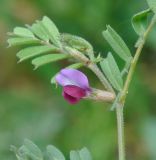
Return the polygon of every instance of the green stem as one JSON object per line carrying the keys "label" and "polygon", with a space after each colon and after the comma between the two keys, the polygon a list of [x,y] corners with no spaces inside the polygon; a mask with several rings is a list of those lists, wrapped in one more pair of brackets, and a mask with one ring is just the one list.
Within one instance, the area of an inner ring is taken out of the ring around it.
{"label": "green stem", "polygon": [[124,136],[124,121],[123,112],[123,108],[122,106],[118,104],[118,106],[116,108],[117,124],[118,136],[118,148],[119,160],[125,160],[125,151]]}
{"label": "green stem", "polygon": [[143,36],[142,35],[142,40],[139,44],[134,57],[131,62],[130,68],[125,82],[124,87],[122,91],[121,96],[119,100],[118,106],[116,108],[117,120],[118,136],[118,144],[119,160],[125,160],[125,154],[124,137],[124,124],[123,126],[124,121],[123,114],[123,110],[125,102],[126,97],[127,97],[129,86],[137,64],[139,58],[142,50],[146,41],[147,38],[150,32],[154,26],[156,22],[156,17],[154,16],[151,21],[151,22],[148,27]]}
{"label": "green stem", "polygon": [[[115,93],[112,87],[108,81],[105,77],[104,75],[95,63],[96,62],[93,62],[87,57],[83,54],[77,50],[69,47],[65,47],[63,51],[61,52],[69,54],[73,57],[78,60],[86,66],[91,70],[94,72],[94,73],[99,79],[105,88],[106,90],[112,92],[115,96]],[[94,59],[93,56],[92,59]]]}
{"label": "green stem", "polygon": [[125,82],[124,89],[123,87],[122,95],[120,99],[120,102],[124,105],[126,97],[128,93],[129,86],[132,79],[132,77],[134,73],[136,66],[142,50],[146,41],[147,38],[150,32],[155,24],[156,20],[155,19],[155,15],[152,20],[144,34],[142,38],[142,42],[139,45],[136,51],[134,58],[132,59],[130,67],[127,78]]}

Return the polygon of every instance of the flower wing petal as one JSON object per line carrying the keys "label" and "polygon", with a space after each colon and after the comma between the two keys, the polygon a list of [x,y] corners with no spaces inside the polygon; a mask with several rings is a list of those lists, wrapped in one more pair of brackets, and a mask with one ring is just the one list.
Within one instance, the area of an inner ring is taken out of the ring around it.
{"label": "flower wing petal", "polygon": [[76,98],[71,96],[64,92],[62,94],[65,100],[66,100],[71,104],[75,104],[79,102],[80,100],[80,98]]}
{"label": "flower wing petal", "polygon": [[81,98],[86,96],[86,90],[83,89],[77,86],[69,85],[65,86],[63,88],[64,93],[65,93],[73,97],[77,98]]}

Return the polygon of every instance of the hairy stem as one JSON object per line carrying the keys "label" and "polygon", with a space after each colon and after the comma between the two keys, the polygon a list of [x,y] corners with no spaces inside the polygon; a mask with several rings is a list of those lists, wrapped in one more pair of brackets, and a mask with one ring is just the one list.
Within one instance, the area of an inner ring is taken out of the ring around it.
{"label": "hairy stem", "polygon": [[142,50],[146,41],[147,38],[150,32],[154,26],[156,21],[156,20],[155,16],[154,16],[149,25],[142,38],[142,41],[139,45],[136,51],[134,58],[132,59],[130,67],[127,78],[125,82],[124,89],[123,87],[122,95],[120,99],[120,102],[124,105],[126,97],[128,93],[129,86],[132,79],[132,77],[134,73],[136,66]]}
{"label": "hairy stem", "polygon": [[124,124],[123,126],[124,121],[123,114],[123,110],[125,102],[126,97],[127,97],[129,86],[137,64],[139,58],[142,50],[146,41],[147,38],[150,32],[154,26],[156,21],[156,17],[154,16],[151,21],[147,29],[142,37],[142,41],[139,44],[134,57],[131,62],[130,68],[124,86],[121,96],[119,100],[118,106],[116,108],[117,120],[118,136],[118,144],[119,160],[125,160],[125,155],[124,134]]}
{"label": "hairy stem", "polygon": [[99,79],[105,88],[106,90],[112,92],[115,96],[115,93],[112,87],[108,81],[105,77],[104,75],[98,67],[94,62],[91,61],[93,61],[93,57],[92,56],[92,60],[88,59],[88,57],[87,57],[83,54],[75,49],[69,47],[65,47],[64,50],[66,53],[70,54],[70,55],[78,60],[86,66],[95,73],[95,74]]}
{"label": "hairy stem", "polygon": [[124,135],[124,119],[123,112],[123,108],[119,103],[116,108],[117,123],[118,137],[118,148],[119,160],[125,160],[125,150]]}
{"label": "hairy stem", "polygon": [[111,103],[114,101],[115,97],[116,96],[112,93],[108,91],[101,90],[96,88],[91,88],[92,91],[90,95],[85,98],[93,100],[96,101],[112,102]]}

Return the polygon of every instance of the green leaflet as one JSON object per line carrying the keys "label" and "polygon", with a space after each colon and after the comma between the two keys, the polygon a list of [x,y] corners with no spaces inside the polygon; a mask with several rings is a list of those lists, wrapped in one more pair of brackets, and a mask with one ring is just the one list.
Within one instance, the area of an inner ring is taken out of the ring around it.
{"label": "green leaflet", "polygon": [[81,160],[80,156],[78,151],[71,151],[70,154],[70,160]]}
{"label": "green leaflet", "polygon": [[28,29],[23,27],[15,27],[13,31],[14,34],[18,36],[25,37],[35,38],[34,37],[34,36],[32,32]]}
{"label": "green leaflet", "polygon": [[24,144],[19,148],[18,153],[19,153],[17,157],[21,158],[19,159],[21,160],[25,160],[26,157],[26,159],[28,158],[34,160],[43,160],[43,158],[41,150],[33,143],[29,140],[27,139],[25,139],[24,142]]}
{"label": "green leaflet", "polygon": [[147,9],[134,15],[132,19],[132,25],[135,31],[139,36],[143,35],[146,29],[147,25],[147,20],[148,14],[152,11],[149,9]]}
{"label": "green leaflet", "polygon": [[35,158],[37,157],[29,150],[23,145],[24,146],[22,146],[19,148],[17,153],[16,154],[17,159],[20,160],[25,160],[30,159],[30,158],[34,160],[39,160]]}
{"label": "green leaflet", "polygon": [[60,34],[56,26],[48,17],[44,16],[41,22],[42,22],[43,25],[47,34],[49,37],[49,38],[52,42],[53,43],[57,46],[60,47],[61,46],[60,39]]}
{"label": "green leaflet", "polygon": [[[68,66],[65,68],[70,68],[77,69],[82,67],[84,65],[81,63],[75,63],[73,64]],[[58,73],[54,75],[51,79],[51,83],[54,84],[56,83],[55,78]]]}
{"label": "green leaflet", "polygon": [[55,147],[51,145],[49,145],[48,147],[47,145],[46,152],[47,160],[65,160],[65,159],[64,155],[59,151],[61,150],[59,150]]}
{"label": "green leaflet", "polygon": [[40,39],[45,41],[49,41],[49,37],[45,30],[45,29],[40,21],[36,21],[38,22],[34,24],[30,27],[29,27],[36,36],[40,38]]}
{"label": "green leaflet", "polygon": [[49,63],[61,60],[69,57],[69,55],[67,54],[49,54],[47,55],[41,56],[32,60],[32,64],[36,67],[34,68],[37,69],[39,67]]}
{"label": "green leaflet", "polygon": [[51,46],[34,46],[32,47],[26,48],[21,50],[17,53],[17,57],[21,60],[18,62],[21,62],[28,59],[38,55],[52,51],[55,52],[57,51],[57,48],[53,46],[49,47]]}
{"label": "green leaflet", "polygon": [[155,13],[156,13],[156,0],[147,0],[147,2],[151,10]]}
{"label": "green leaflet", "polygon": [[81,160],[92,160],[91,154],[90,154],[89,150],[85,147],[83,148],[79,151],[79,152]]}
{"label": "green leaflet", "polygon": [[66,67],[66,68],[70,68],[77,69],[83,67],[81,66],[85,66],[81,63],[76,63],[72,64]]}
{"label": "green leaflet", "polygon": [[70,154],[70,160],[92,160],[91,154],[90,153],[86,147],[82,148],[81,150],[77,151],[71,151]]}
{"label": "green leaflet", "polygon": [[105,59],[101,62],[100,63],[102,69],[104,73],[112,85],[116,90],[121,91],[123,87],[123,82],[121,74],[119,69],[116,63],[116,62],[113,57],[111,53],[109,53],[106,59]]}
{"label": "green leaflet", "polygon": [[40,42],[40,41],[34,38],[22,38],[18,37],[16,38],[9,38],[7,41],[9,45],[9,47],[14,46],[22,45],[35,44],[39,44]]}
{"label": "green leaflet", "polygon": [[91,44],[89,42],[82,38],[81,37],[69,34],[65,34],[67,33],[61,35],[61,39],[63,42],[64,43],[67,45],[69,45],[69,46],[85,53],[88,54],[91,52],[93,52],[93,48]]}
{"label": "green leaflet", "polygon": [[127,61],[131,58],[132,58],[131,54],[129,49],[123,40],[117,33],[114,29],[113,31],[113,27],[112,29],[111,26],[108,25],[107,28],[107,30],[103,31],[103,35],[104,37],[113,49],[120,57],[121,58],[125,61]]}
{"label": "green leaflet", "polygon": [[24,158],[22,158],[22,154],[20,157],[18,150],[15,146],[11,145],[10,148],[11,151],[14,152],[15,156],[16,156],[17,160],[24,160]]}

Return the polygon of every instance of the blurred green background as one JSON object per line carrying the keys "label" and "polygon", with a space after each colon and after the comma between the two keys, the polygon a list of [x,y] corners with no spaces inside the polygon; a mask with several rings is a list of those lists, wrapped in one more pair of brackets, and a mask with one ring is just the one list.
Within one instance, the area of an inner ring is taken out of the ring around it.
{"label": "blurred green background", "polygon": [[[102,37],[101,33],[105,28],[106,24],[111,24],[122,36],[130,47],[133,53],[135,51],[133,47],[137,37],[131,26],[131,18],[133,14],[147,7],[145,0],[65,0],[0,0],[0,93],[0,160],[10,160],[15,159],[14,155],[9,150],[10,143],[18,146],[22,144],[24,138],[28,138],[35,142],[40,148],[44,149],[47,144],[52,144],[59,148],[68,158],[70,149],[79,149],[85,146],[90,150],[95,160],[113,160],[117,159],[117,146],[116,123],[115,112],[110,112],[108,104],[86,101],[82,101],[78,104],[70,107],[61,95],[61,88],[57,89],[49,83],[51,78],[59,69],[69,64],[65,61],[46,66],[34,71],[32,65],[28,62],[17,65],[17,60],[15,55],[19,48],[12,48],[6,49],[6,32],[10,31],[16,26],[22,26],[25,24],[30,24],[44,15],[49,16],[57,25],[61,32],[67,32],[81,36],[89,41],[93,44],[95,51],[101,52],[104,57],[111,48]],[[126,151],[128,160],[156,160],[156,65],[156,28],[150,36],[140,59],[135,76],[133,80],[127,101],[125,111],[125,115]],[[95,76],[89,70],[84,70],[89,77],[90,84],[100,89],[101,85]],[[122,62],[119,61],[119,66],[122,66]]]}

